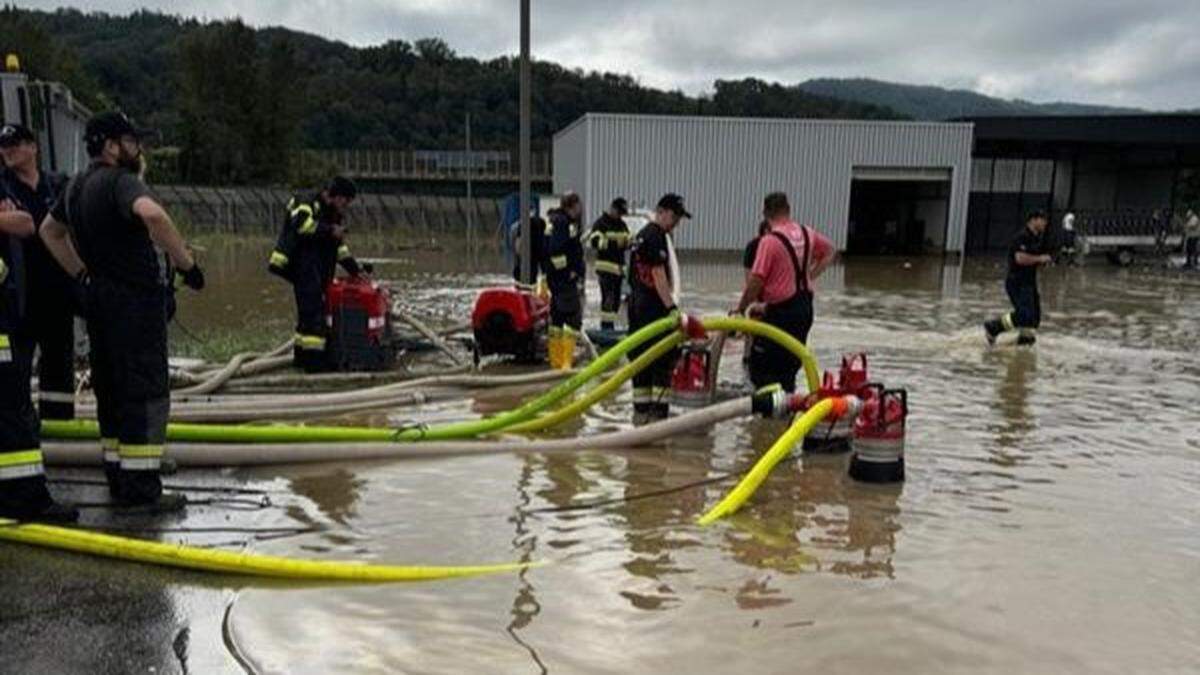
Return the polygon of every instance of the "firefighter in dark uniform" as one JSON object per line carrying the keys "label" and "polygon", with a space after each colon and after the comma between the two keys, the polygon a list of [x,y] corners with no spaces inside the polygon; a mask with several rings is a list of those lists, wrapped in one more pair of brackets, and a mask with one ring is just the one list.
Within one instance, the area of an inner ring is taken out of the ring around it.
{"label": "firefighter in dark uniform", "polygon": [[[670,193],[661,198],[657,206],[654,220],[637,232],[630,247],[630,261],[629,280],[631,291],[628,303],[628,328],[630,335],[647,325],[678,311],[673,295],[673,289],[678,280],[671,279],[668,237],[683,218],[692,218],[684,205],[683,198],[676,194]],[[634,423],[639,425],[667,418],[669,414],[670,377],[678,355],[677,349],[665,355],[633,377]],[[631,362],[654,345],[647,343],[627,354]]]}
{"label": "firefighter in dark uniform", "polygon": [[609,208],[592,226],[588,239],[590,246],[598,252],[595,268],[601,293],[601,329],[606,330],[613,330],[619,314],[626,256],[630,238],[628,227],[622,217],[628,214],[628,204],[624,198],[618,197],[611,204]]}
{"label": "firefighter in dark uniform", "polygon": [[[39,349],[38,366],[39,385],[38,408],[41,419],[70,419],[74,417],[74,307],[73,282],[53,259],[39,237],[28,237],[22,241],[27,280],[25,284],[27,311],[25,323],[32,345]],[[39,170],[37,141],[32,131],[20,125],[7,125],[0,129],[0,153],[6,167],[0,171],[0,182],[15,207],[30,214],[35,225],[42,222],[65,185],[67,179],[60,174],[43,172]]]}
{"label": "firefighter in dark uniform", "polygon": [[549,211],[546,229],[545,254],[541,260],[551,294],[551,311],[548,348],[551,367],[564,370],[572,368],[576,341],[582,326],[583,311],[581,286],[585,276],[585,265],[580,228],[583,204],[576,193],[567,193],[561,200],[560,207]]}
{"label": "firefighter in dark uniform", "polygon": [[21,327],[25,305],[24,290],[26,277],[20,240],[34,234],[34,221],[28,212],[17,209],[4,187],[0,183],[0,518],[68,522],[75,520],[78,514],[74,509],[54,503],[47,489],[39,437],[39,421],[31,400],[30,353],[33,349]]}
{"label": "firefighter in dark uniform", "polygon": [[345,241],[346,230],[341,223],[347,209],[357,195],[357,187],[350,179],[340,176],[334,178],[323,191],[307,197],[295,198],[289,203],[288,214],[270,258],[268,269],[292,283],[297,311],[297,320],[293,351],[295,364],[308,372],[318,372],[330,368],[327,352],[326,290],[339,264],[353,277],[363,273]]}
{"label": "firefighter in dark uniform", "polygon": [[202,290],[205,277],[171,219],[138,175],[143,170],[142,139],[147,133],[136,129],[122,112],[103,112],[88,120],[84,142],[92,161],[87,169],[73,178],[39,230],[47,249],[68,274],[82,285],[90,348],[89,357],[107,476],[111,493],[120,505],[145,505],[158,512],[179,510],[187,503],[183,495],[163,493],[160,472],[170,405],[169,393],[167,324],[176,274],[192,290]]}
{"label": "firefighter in dark uniform", "polygon": [[1048,220],[1044,212],[1034,211],[1026,219],[1026,224],[1013,240],[1008,253],[1008,271],[1005,284],[1006,290],[1014,310],[984,324],[985,336],[989,345],[994,345],[998,336],[1007,331],[1018,331],[1017,345],[1033,345],[1036,341],[1036,334],[1041,318],[1040,296],[1037,281],[1037,268],[1053,263],[1053,257],[1047,253],[1044,235]]}

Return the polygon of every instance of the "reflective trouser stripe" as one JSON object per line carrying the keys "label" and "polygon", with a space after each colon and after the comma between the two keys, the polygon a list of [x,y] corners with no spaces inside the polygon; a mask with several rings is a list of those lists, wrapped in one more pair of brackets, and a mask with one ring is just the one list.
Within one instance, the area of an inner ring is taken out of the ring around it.
{"label": "reflective trouser stripe", "polygon": [[0,334],[0,363],[12,362],[12,355],[10,337],[6,334]]}
{"label": "reflective trouser stripe", "polygon": [[619,312],[603,312],[603,310],[600,314],[600,318],[602,322],[615,322],[619,320]]}
{"label": "reflective trouser stripe", "polygon": [[307,335],[296,333],[295,338],[296,346],[303,350],[324,350],[326,346],[326,339],[322,336]]}
{"label": "reflective trouser stripe", "polygon": [[553,326],[553,325],[548,328],[548,333],[549,337],[554,338],[563,336],[563,327],[559,326]]}
{"label": "reflective trouser stripe", "polygon": [[1011,331],[1015,329],[1014,317],[1014,313],[1010,312],[1005,314],[1001,317],[1001,323],[1006,331]]}
{"label": "reflective trouser stripe", "polygon": [[619,264],[614,262],[602,260],[598,260],[595,264],[595,269],[600,273],[606,273],[620,276],[622,273],[622,266]]}
{"label": "reflective trouser stripe", "polygon": [[39,391],[38,396],[40,401],[56,403],[75,403],[75,397],[73,392]]}
{"label": "reflective trouser stripe", "polygon": [[567,264],[567,256],[562,255],[551,257],[551,262],[555,269],[561,270],[566,268]]}
{"label": "reflective trouser stripe", "polygon": [[8,273],[8,268],[6,264],[3,259],[0,259],[0,283],[3,283],[7,279]]}
{"label": "reflective trouser stripe", "polygon": [[101,438],[101,445],[105,462],[115,464],[120,462],[119,445],[118,439],[114,438]]}
{"label": "reflective trouser stripe", "polygon": [[163,445],[128,445],[122,444],[119,449],[121,470],[158,470],[161,466],[161,459],[163,455]]}
{"label": "reflective trouser stripe", "polygon": [[337,250],[337,254],[338,260],[343,260],[347,258],[351,257],[350,251],[347,245],[343,244]]}
{"label": "reflective trouser stripe", "polygon": [[614,242],[620,245],[628,244],[630,238],[630,234],[626,232],[608,232],[604,234],[608,241]]}
{"label": "reflective trouser stripe", "polygon": [[37,476],[44,473],[42,452],[38,449],[0,452],[0,480],[16,479]]}
{"label": "reflective trouser stripe", "polygon": [[1019,329],[1019,335],[1023,337],[1036,337],[1037,333],[1037,328],[1024,327]]}
{"label": "reflective trouser stripe", "polygon": [[288,266],[289,259],[287,255],[279,251],[273,251],[270,256],[269,263],[270,266],[280,268]]}

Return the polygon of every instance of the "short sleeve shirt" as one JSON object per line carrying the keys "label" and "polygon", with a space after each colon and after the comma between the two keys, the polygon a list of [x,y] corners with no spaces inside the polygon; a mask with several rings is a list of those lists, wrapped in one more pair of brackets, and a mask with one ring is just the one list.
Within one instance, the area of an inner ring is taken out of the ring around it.
{"label": "short sleeve shirt", "polygon": [[[774,233],[782,234],[787,239],[795,252],[799,268],[805,267],[804,260],[807,255],[809,275],[805,285],[810,291],[813,287],[811,273],[813,266],[827,260],[833,254],[833,246],[829,239],[807,226],[802,227],[794,222],[790,221],[773,226],[772,232],[761,237],[751,274],[763,280],[762,301],[771,304],[783,302],[791,299],[797,292],[796,274],[791,255],[787,248]],[[804,230],[808,231],[809,252],[805,246]]]}
{"label": "short sleeve shirt", "polygon": [[1008,272],[1008,279],[1018,283],[1035,284],[1037,277],[1037,266],[1021,266],[1016,263],[1016,254],[1020,252],[1032,255],[1040,255],[1044,253],[1044,240],[1042,236],[1033,232],[1027,227],[1023,227],[1021,231],[1015,236],[1010,245],[1008,256],[1009,267]]}
{"label": "short sleeve shirt", "polygon": [[669,256],[666,232],[656,223],[652,222],[643,227],[634,238],[631,246],[630,263],[630,282],[632,291],[647,293],[656,296],[652,270],[656,267],[667,267]]}
{"label": "short sleeve shirt", "polygon": [[74,178],[50,212],[57,221],[67,224],[72,233],[80,255],[92,276],[145,288],[164,285],[168,282],[166,264],[150,238],[148,229],[133,211],[134,203],[143,196],[150,196],[149,188],[135,174],[123,168],[95,164]]}

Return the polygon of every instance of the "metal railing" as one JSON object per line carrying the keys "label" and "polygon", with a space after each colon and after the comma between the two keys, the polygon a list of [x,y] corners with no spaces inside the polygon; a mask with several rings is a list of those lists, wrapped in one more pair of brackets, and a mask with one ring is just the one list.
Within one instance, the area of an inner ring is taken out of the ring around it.
{"label": "metal railing", "polygon": [[[474,151],[468,154],[464,151],[346,149],[348,150],[312,150],[308,152],[319,160],[337,167],[342,174],[355,178],[417,180],[466,180],[468,176],[474,180],[515,181],[519,179],[519,167],[511,151]],[[535,181],[550,181],[552,176],[552,158],[549,152],[532,153],[531,169]]]}

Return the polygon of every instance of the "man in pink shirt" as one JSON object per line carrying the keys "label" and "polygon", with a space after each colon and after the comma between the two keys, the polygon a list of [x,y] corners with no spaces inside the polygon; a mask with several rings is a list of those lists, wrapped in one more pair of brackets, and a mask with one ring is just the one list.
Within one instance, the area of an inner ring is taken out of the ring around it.
{"label": "man in pink shirt", "polygon": [[[762,320],[790,334],[802,343],[806,343],[813,321],[813,282],[833,260],[834,248],[830,241],[811,227],[799,225],[792,220],[790,207],[786,194],[777,191],[765,197],[763,214],[770,225],[770,231],[761,237],[746,286],[735,311],[739,314],[762,307]],[[770,340],[755,339],[751,348],[750,373],[752,383],[757,389],[777,382],[788,392],[794,391],[796,375],[801,365],[799,359]]]}

